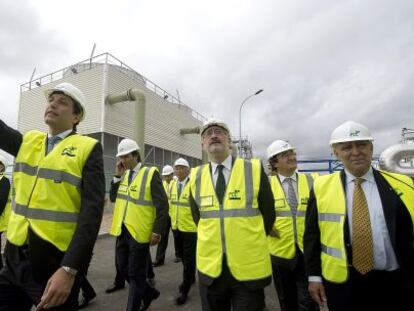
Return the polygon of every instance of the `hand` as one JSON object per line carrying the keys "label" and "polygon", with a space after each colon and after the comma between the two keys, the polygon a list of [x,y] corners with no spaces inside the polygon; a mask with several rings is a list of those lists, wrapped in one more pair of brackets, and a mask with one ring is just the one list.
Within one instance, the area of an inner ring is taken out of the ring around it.
{"label": "hand", "polygon": [[152,233],[151,236],[150,241],[150,245],[152,246],[156,245],[160,242],[161,238],[161,235],[154,233]]}
{"label": "hand", "polygon": [[318,304],[321,309],[323,309],[325,307],[327,300],[325,293],[324,287],[322,283],[318,282],[309,282],[308,290],[309,290],[310,295],[314,301]]}
{"label": "hand", "polygon": [[279,232],[275,229],[274,228],[270,231],[269,235],[272,237],[280,238],[280,236]]}
{"label": "hand", "polygon": [[122,176],[125,172],[125,168],[121,160],[118,160],[116,164],[115,173],[116,176]]}
{"label": "hand", "polygon": [[39,311],[43,309],[48,309],[54,307],[59,306],[65,303],[72,289],[76,277],[68,273],[61,268],[59,268],[51,277],[48,281],[40,302],[36,307],[35,311]]}

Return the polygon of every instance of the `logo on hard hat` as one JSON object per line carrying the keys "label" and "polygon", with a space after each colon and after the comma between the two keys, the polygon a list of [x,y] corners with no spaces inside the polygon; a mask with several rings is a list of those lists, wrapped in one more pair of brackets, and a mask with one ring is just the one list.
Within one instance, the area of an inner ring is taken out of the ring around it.
{"label": "logo on hard hat", "polygon": [[360,132],[359,130],[355,130],[355,131],[350,133],[350,137],[358,137]]}
{"label": "logo on hard hat", "polygon": [[70,157],[76,157],[75,152],[77,149],[76,147],[70,146],[72,147],[68,147],[64,148],[61,154],[62,156],[66,155]]}

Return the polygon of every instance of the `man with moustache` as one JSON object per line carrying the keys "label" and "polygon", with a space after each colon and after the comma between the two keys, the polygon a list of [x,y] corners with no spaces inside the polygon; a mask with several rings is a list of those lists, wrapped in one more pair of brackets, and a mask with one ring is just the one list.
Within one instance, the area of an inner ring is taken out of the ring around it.
{"label": "man with moustache", "polygon": [[37,305],[36,310],[48,309],[59,310],[78,310],[79,279],[85,274],[90,261],[102,218],[105,190],[102,149],[100,143],[94,139],[76,133],[77,124],[84,118],[86,101],[82,92],[72,84],[64,82],[57,85],[45,92],[47,102],[44,119],[48,129],[47,133],[33,130],[23,134],[9,127],[0,120],[0,148],[16,157],[13,178],[15,193],[7,233],[7,241],[5,249],[6,265],[0,273],[0,311],[31,310],[33,305]]}
{"label": "man with moustache", "polygon": [[259,160],[255,159],[250,160],[232,158],[230,150],[231,138],[229,128],[223,121],[216,119],[210,119],[203,126],[201,130],[201,142],[203,150],[207,153],[211,162],[193,169],[190,178],[192,211],[194,220],[198,226],[197,253],[196,258],[202,306],[203,311],[223,310],[245,311],[258,311],[264,309],[264,287],[271,283],[271,265],[266,236],[270,231],[275,219],[274,202],[268,179]]}
{"label": "man with moustache", "polygon": [[373,151],[373,138],[368,128],[351,120],[337,127],[332,133],[330,143],[336,157],[343,162],[344,167],[342,171],[316,178],[307,209],[304,239],[304,251],[306,270],[309,277],[309,290],[312,297],[321,307],[327,304],[330,311],[344,310],[413,310],[414,280],[414,237],[413,233],[414,211],[414,199],[413,180],[407,176],[378,170],[371,166]]}

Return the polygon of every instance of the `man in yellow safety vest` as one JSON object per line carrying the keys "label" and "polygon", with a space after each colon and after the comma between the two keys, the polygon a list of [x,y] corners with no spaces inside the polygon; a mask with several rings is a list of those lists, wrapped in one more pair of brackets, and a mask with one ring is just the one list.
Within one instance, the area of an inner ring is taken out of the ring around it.
{"label": "man in yellow safety vest", "polygon": [[12,197],[12,209],[7,231],[7,242],[5,250],[6,265],[0,273],[0,310],[31,310],[32,305],[37,305],[36,310],[53,308],[53,310],[77,310],[79,286],[80,280],[86,273],[98,233],[103,212],[105,189],[102,148],[97,140],[76,133],[77,124],[84,118],[86,101],[83,93],[74,85],[64,82],[45,91],[47,102],[43,120],[49,128],[47,133],[33,130],[23,134],[9,127],[0,120],[0,148],[16,157],[13,178],[15,192]]}
{"label": "man in yellow safety vest", "polygon": [[344,167],[342,171],[316,178],[310,196],[307,211],[304,238],[304,253],[306,270],[309,277],[309,290],[312,297],[321,307],[327,304],[330,311],[344,310],[406,310],[413,309],[414,283],[414,192],[412,179],[408,176],[377,170],[371,166],[373,155],[373,137],[366,126],[349,120],[332,131],[330,144],[336,157],[342,162]]}
{"label": "man in yellow safety vest", "polygon": [[208,154],[211,162],[193,169],[190,178],[192,211],[195,222],[198,226],[197,253],[196,258],[202,306],[203,311],[209,310],[260,311],[264,308],[264,287],[271,283],[271,265],[266,236],[270,232],[275,219],[274,202],[268,179],[259,160],[255,159],[249,160],[238,158],[233,158],[230,151],[231,139],[229,128],[223,121],[216,119],[210,119],[203,126],[201,130],[201,141],[203,150]]}

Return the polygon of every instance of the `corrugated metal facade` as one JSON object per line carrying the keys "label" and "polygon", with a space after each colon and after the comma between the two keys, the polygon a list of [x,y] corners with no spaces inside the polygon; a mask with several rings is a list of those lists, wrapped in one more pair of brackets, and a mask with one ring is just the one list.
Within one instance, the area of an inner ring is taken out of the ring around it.
{"label": "corrugated metal facade", "polygon": [[200,139],[198,135],[180,135],[179,129],[198,126],[201,122],[194,118],[186,106],[169,103],[160,96],[145,87],[145,79],[139,79],[139,75],[119,66],[110,64],[103,64],[95,66],[91,69],[71,74],[67,74],[65,78],[21,92],[18,123],[18,129],[24,133],[31,129],[47,130],[43,118],[45,99],[43,94],[44,90],[64,81],[72,83],[83,91],[87,99],[86,118],[78,127],[78,131],[85,134],[96,133],[107,133],[122,137],[134,137],[133,132],[134,126],[133,113],[134,103],[130,102],[111,105],[103,103],[106,95],[125,91],[131,88],[137,88],[145,94],[146,100],[145,143],[154,146],[196,158],[201,159],[201,152]]}

